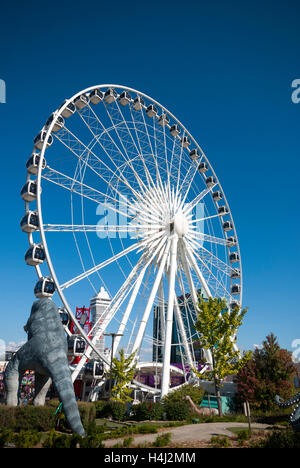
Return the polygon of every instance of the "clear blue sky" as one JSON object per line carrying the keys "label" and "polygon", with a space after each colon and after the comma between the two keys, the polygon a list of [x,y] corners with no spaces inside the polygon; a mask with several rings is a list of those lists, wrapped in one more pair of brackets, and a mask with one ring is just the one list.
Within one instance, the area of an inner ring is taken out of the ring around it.
{"label": "clear blue sky", "polygon": [[0,339],[17,342],[26,338],[23,330],[33,299],[33,286],[36,280],[35,272],[25,265],[23,258],[27,245],[27,238],[18,227],[25,208],[19,194],[26,177],[25,164],[32,147],[32,140],[50,114],[65,98],[86,87],[107,82],[124,84],[144,92],[161,102],[183,122],[205,151],[219,177],[228,199],[237,228],[243,261],[244,279],[244,305],[250,308],[237,342],[244,350],[260,343],[269,332],[274,332],[282,346],[291,349],[291,341],[300,337],[299,274],[300,249],[299,238],[300,105],[291,102],[291,82],[300,76],[300,31],[299,24],[300,4],[297,0],[273,1],[217,1],[129,2],[67,1],[58,2],[6,2],[1,7],[0,78],[6,81],[8,103],[0,105],[1,188],[1,304]]}

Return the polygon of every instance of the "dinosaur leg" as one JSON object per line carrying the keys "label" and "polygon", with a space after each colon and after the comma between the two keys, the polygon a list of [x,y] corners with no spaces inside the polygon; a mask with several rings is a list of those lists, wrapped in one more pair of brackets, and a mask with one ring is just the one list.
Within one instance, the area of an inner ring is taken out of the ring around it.
{"label": "dinosaur leg", "polygon": [[5,370],[4,379],[5,388],[6,392],[6,404],[9,406],[18,406],[19,402],[19,398],[20,382],[24,373],[24,370],[20,369],[20,363],[18,355],[17,356],[17,352],[9,362]]}
{"label": "dinosaur leg", "polygon": [[48,391],[52,382],[50,376],[40,374],[40,373],[36,372],[35,375],[35,396],[33,401],[33,405],[36,406],[43,406],[45,403],[45,399]]}

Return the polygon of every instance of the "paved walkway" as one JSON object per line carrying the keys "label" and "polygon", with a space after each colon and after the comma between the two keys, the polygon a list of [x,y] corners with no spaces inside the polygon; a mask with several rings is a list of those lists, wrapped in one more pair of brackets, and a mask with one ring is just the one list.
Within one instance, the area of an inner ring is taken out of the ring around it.
{"label": "paved walkway", "polygon": [[[187,425],[176,427],[164,428],[157,433],[144,435],[140,434],[134,434],[130,437],[134,437],[134,445],[147,442],[153,442],[159,434],[167,432],[172,434],[171,443],[177,443],[196,442],[206,440],[210,440],[212,436],[219,435],[224,435],[231,436],[234,434],[227,428],[234,427],[248,428],[248,423],[230,422],[219,422],[217,423],[206,423]],[[111,447],[124,439],[125,438],[111,439],[104,441],[105,447]],[[268,425],[255,423],[252,428],[263,429]]]}

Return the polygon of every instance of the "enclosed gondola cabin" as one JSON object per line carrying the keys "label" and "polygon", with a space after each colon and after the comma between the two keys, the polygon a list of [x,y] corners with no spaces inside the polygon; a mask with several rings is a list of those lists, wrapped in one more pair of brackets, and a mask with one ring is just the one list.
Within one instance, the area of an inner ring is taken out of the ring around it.
{"label": "enclosed gondola cabin", "polygon": [[241,306],[240,302],[236,301],[232,301],[230,304],[231,311],[232,310],[233,310],[237,308],[240,309],[241,307]]}
{"label": "enclosed gondola cabin", "polygon": [[240,270],[241,269],[235,268],[233,270],[232,268],[231,274],[232,275],[230,275],[232,279],[236,279],[240,278],[241,275]]}
{"label": "enclosed gondola cabin", "polygon": [[237,245],[237,239],[235,237],[231,236],[227,238],[227,243],[228,247],[232,247]]}
{"label": "enclosed gondola cabin", "polygon": [[24,185],[21,190],[20,194],[24,201],[30,202],[35,200],[37,196],[37,185],[36,181],[30,180],[28,180]]}
{"label": "enclosed gondola cabin", "polygon": [[212,197],[214,202],[216,202],[220,201],[223,197],[223,195],[221,191],[216,191],[212,193]]}
{"label": "enclosed gondola cabin", "polygon": [[104,373],[104,366],[103,362],[95,360],[89,360],[86,364],[84,369],[84,373],[85,377],[89,378],[89,377],[94,379],[103,377]]}
{"label": "enclosed gondola cabin", "polygon": [[65,308],[61,307],[59,307],[58,310],[61,321],[63,326],[67,327],[70,321],[70,318],[68,313]]}
{"label": "enclosed gondola cabin", "polygon": [[[64,109],[61,114],[64,118],[68,118],[72,116],[76,111],[76,107],[75,107],[74,103],[70,102]],[[61,106],[60,107],[60,108],[64,106],[65,105],[67,101],[65,100]]]}
{"label": "enclosed gondola cabin", "polygon": [[169,124],[170,120],[167,114],[163,113],[158,119],[158,122],[161,127],[163,127]]}
{"label": "enclosed gondola cabin", "polygon": [[181,144],[184,148],[188,148],[189,147],[191,143],[189,137],[185,135],[186,136],[183,136],[181,140]]}
{"label": "enclosed gondola cabin", "polygon": [[138,96],[134,99],[133,104],[133,106],[134,110],[139,111],[145,106],[145,103],[142,97]]}
{"label": "enclosed gondola cabin", "polygon": [[231,294],[235,296],[239,295],[240,293],[241,295],[241,286],[238,284],[233,284],[231,287]]}
{"label": "enclosed gondola cabin", "polygon": [[208,176],[210,177],[207,177],[205,181],[207,188],[211,188],[212,187],[216,184],[216,179],[212,176]]}
{"label": "enclosed gondola cabin", "polygon": [[225,221],[223,224],[223,228],[225,232],[227,232],[233,229],[233,225],[232,225],[231,221]]}
{"label": "enclosed gondola cabin", "polygon": [[175,124],[170,127],[170,132],[173,137],[175,137],[180,134],[181,130],[177,124]]}
{"label": "enclosed gondola cabin", "polygon": [[[48,133],[44,130],[43,130],[35,137],[34,142],[35,149],[36,148],[41,150],[46,139],[46,134]],[[51,146],[53,142],[53,137],[50,133],[47,139],[46,145],[46,149],[47,148]]]}
{"label": "enclosed gondola cabin", "polygon": [[200,173],[204,173],[208,171],[209,169],[209,168],[206,162],[201,162],[198,167],[198,169]]}
{"label": "enclosed gondola cabin", "polygon": [[99,103],[103,100],[104,94],[100,89],[96,89],[92,91],[89,96],[90,102],[94,105],[95,105]]}
{"label": "enclosed gondola cabin", "polygon": [[52,113],[48,119],[46,123],[46,127],[49,127],[53,121],[55,119],[55,122],[51,131],[55,133],[62,129],[64,126],[65,122],[63,117],[59,115],[55,118],[55,113]]}
{"label": "enclosed gondola cabin", "polygon": [[237,252],[233,252],[229,255],[229,259],[230,263],[234,263],[239,262],[240,258],[239,260],[239,254]]}
{"label": "enclosed gondola cabin", "polygon": [[105,92],[104,97],[104,99],[107,104],[110,104],[116,100],[118,95],[114,88],[110,88]]}
{"label": "enclosed gondola cabin", "polygon": [[120,94],[119,99],[119,101],[122,106],[124,106],[128,105],[131,101],[131,96],[128,91],[124,91]]}
{"label": "enclosed gondola cabin", "polygon": [[81,356],[85,353],[86,344],[85,340],[80,336],[82,335],[72,335],[68,337],[68,354],[75,357],[77,356]]}
{"label": "enclosed gondola cabin", "polygon": [[189,154],[191,159],[194,161],[200,158],[201,155],[198,149],[195,149],[191,150]]}
{"label": "enclosed gondola cabin", "polygon": [[220,216],[224,216],[229,213],[229,211],[227,207],[225,206],[221,206],[219,207],[218,208],[218,213]]}
{"label": "enclosed gondola cabin", "polygon": [[34,289],[34,293],[37,298],[52,297],[55,292],[55,284],[53,280],[51,278],[47,277],[41,277],[36,284]]}
{"label": "enclosed gondola cabin", "polygon": [[81,110],[87,106],[89,102],[89,99],[87,95],[85,94],[81,94],[81,95],[76,98],[75,97],[74,103],[77,109],[80,110]]}
{"label": "enclosed gondola cabin", "polygon": [[[40,153],[34,152],[33,152],[30,157],[27,161],[26,165],[27,171],[31,174],[36,175],[38,172],[38,168],[40,160]],[[43,157],[42,162],[42,170],[44,170],[46,166],[46,161]]]}
{"label": "enclosed gondola cabin", "polygon": [[20,222],[20,226],[23,232],[30,233],[35,231],[39,229],[39,221],[37,212],[33,211],[28,211],[21,220]]}
{"label": "enclosed gondola cabin", "polygon": [[151,104],[147,107],[146,111],[146,115],[150,118],[154,117],[157,113],[157,109],[155,105]]}
{"label": "enclosed gondola cabin", "polygon": [[45,252],[43,246],[40,244],[34,244],[29,247],[25,254],[25,260],[26,264],[32,266],[36,266],[43,263],[45,259]]}

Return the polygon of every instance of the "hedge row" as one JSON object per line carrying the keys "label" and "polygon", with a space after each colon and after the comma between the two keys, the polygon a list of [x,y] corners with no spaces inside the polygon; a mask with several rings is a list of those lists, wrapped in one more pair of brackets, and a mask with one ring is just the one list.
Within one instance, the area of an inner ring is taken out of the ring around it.
{"label": "hedge row", "polygon": [[[55,411],[58,406],[59,402],[53,400],[51,403],[41,407],[36,407],[31,405],[12,407],[4,406],[0,406],[0,429],[10,429],[18,432],[24,430],[49,431],[55,427],[57,420],[57,416],[55,415]],[[95,420],[96,412],[95,405],[91,403],[78,402],[78,406],[82,422],[85,429]],[[60,428],[63,430],[67,430],[68,426],[63,412],[60,419]]]}
{"label": "hedge row", "polygon": [[132,420],[133,421],[141,421],[154,420],[159,421],[163,420],[176,421],[186,420],[191,414],[190,406],[182,400],[179,405],[177,402],[168,401],[163,404],[161,403],[145,402],[135,405],[127,405],[116,402],[99,401],[95,403],[96,411],[96,418],[111,418],[118,421]]}

